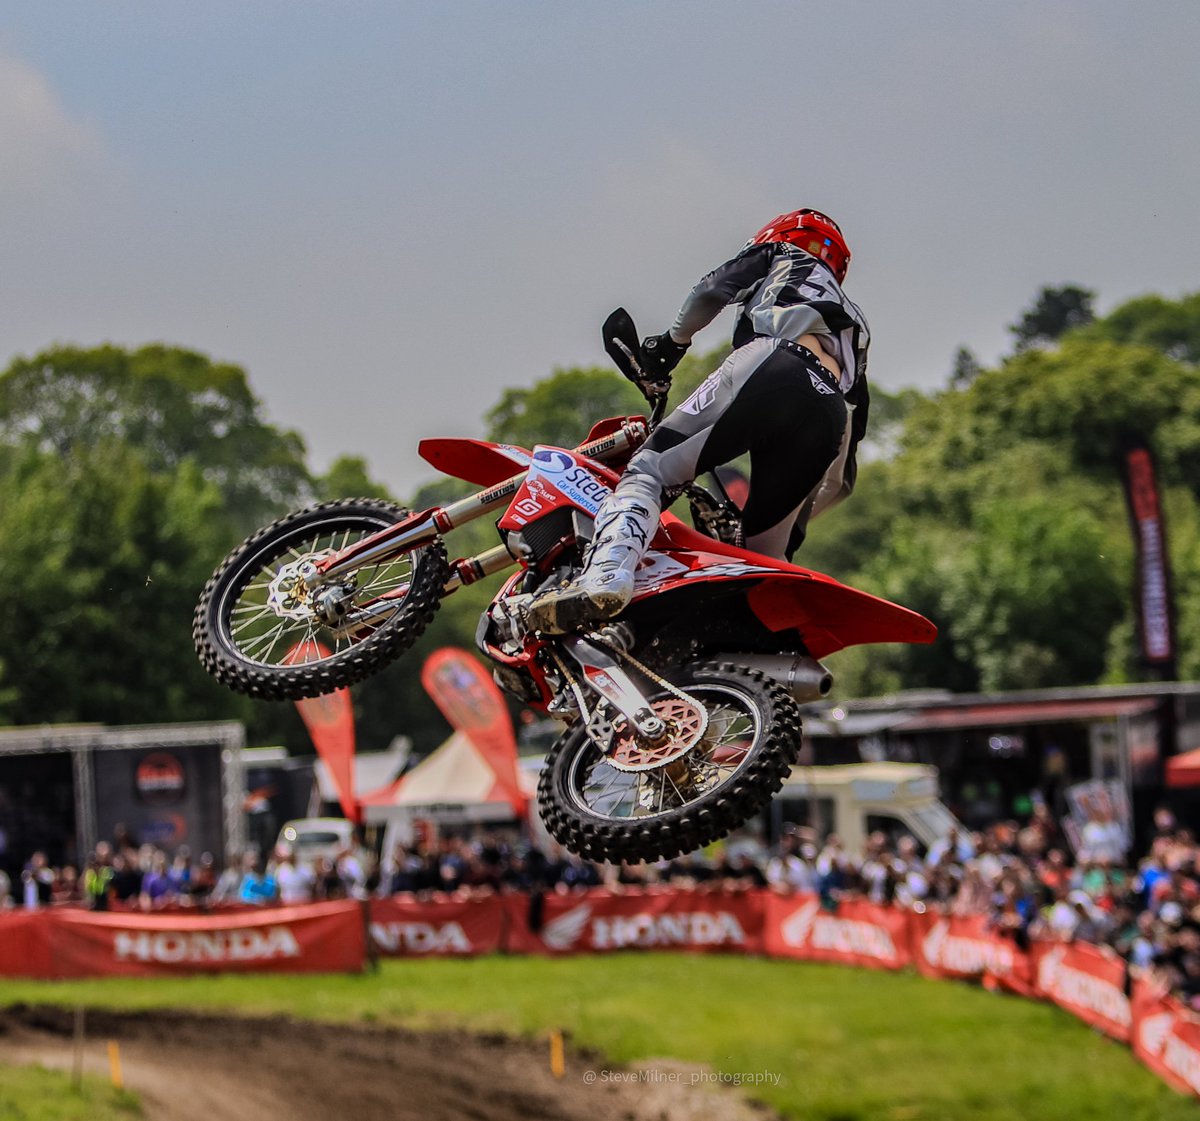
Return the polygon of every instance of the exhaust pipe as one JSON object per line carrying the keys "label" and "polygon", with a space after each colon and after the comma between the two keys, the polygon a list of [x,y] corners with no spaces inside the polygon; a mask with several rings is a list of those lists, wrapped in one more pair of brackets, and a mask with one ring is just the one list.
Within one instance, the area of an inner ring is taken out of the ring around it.
{"label": "exhaust pipe", "polygon": [[817,660],[807,655],[763,655],[731,654],[719,656],[718,660],[726,660],[760,672],[784,686],[798,703],[814,702],[828,695],[833,685],[833,677],[830,671]]}

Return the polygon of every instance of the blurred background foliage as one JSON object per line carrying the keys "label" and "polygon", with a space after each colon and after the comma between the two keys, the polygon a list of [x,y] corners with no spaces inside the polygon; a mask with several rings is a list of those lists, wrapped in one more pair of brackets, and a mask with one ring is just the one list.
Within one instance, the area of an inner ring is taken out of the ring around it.
{"label": "blurred background foliage", "polygon": [[[1092,291],[1045,287],[1012,324],[1013,352],[986,369],[965,346],[949,359],[942,389],[887,391],[872,385],[871,423],[855,495],[814,524],[796,561],[927,614],[942,630],[934,647],[856,647],[831,658],[842,697],[932,687],[965,691],[1079,685],[1137,679],[1132,596],[1134,555],[1117,460],[1118,447],[1131,435],[1145,439],[1157,458],[1176,597],[1181,677],[1200,677],[1200,297],[1141,296],[1097,318]],[[414,508],[445,502],[475,489],[451,478],[432,481],[411,495],[393,496],[360,455],[342,457],[322,475],[310,467],[302,435],[272,426],[243,369],[182,348],[156,344],[138,349],[55,347],[13,362],[0,377],[0,574],[10,607],[0,635],[0,723],[86,722],[129,723],[233,718],[247,722],[251,741],[307,749],[307,738],[291,706],[252,703],[212,684],[196,663],[190,637],[191,614],[200,587],[224,554],[256,527],[303,503],[357,495],[395,498]],[[645,412],[638,392],[610,369],[558,369],[532,386],[502,389],[494,406],[479,405],[489,440],[574,446],[602,417]],[[354,691],[360,746],[378,749],[399,733],[412,735],[420,751],[438,743],[447,730],[414,673],[424,654],[445,643],[472,647],[477,618],[495,589],[495,578],[451,596],[416,651]],[[726,348],[685,357],[676,373],[672,400],[679,403],[729,354]],[[451,554],[468,555],[496,544],[495,524],[483,519],[450,535]]]}

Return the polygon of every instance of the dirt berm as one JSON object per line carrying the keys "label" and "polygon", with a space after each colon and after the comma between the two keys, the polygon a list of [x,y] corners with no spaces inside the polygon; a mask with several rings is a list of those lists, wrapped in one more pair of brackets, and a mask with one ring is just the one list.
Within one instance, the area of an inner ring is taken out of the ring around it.
{"label": "dirt berm", "polygon": [[[257,1019],[172,1012],[120,1013],[88,1009],[85,1020],[84,1070],[105,1077],[109,1075],[107,1041],[117,1041],[125,1085],[141,1097],[146,1121],[328,1121],[333,1117],[366,1121],[769,1121],[777,1116],[733,1090],[707,1083],[703,1069],[666,1059],[619,1069],[597,1057],[568,1051],[561,1079],[550,1072],[548,1044],[465,1032],[417,1032],[371,1026],[318,1024],[283,1018]],[[65,1008],[16,1006],[0,1012],[0,1063],[11,1065],[39,1063],[50,1069],[72,1069],[74,1012]]]}

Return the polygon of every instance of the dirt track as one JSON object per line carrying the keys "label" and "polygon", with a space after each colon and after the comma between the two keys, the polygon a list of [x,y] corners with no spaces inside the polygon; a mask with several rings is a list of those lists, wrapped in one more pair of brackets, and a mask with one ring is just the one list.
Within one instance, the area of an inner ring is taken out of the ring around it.
{"label": "dirt track", "polygon": [[[121,1014],[89,1010],[86,1020],[85,1070],[108,1076],[107,1040],[118,1040],[125,1084],[143,1099],[146,1121],[328,1121],[332,1117],[352,1117],[357,1121],[668,1121],[766,1121],[774,1115],[728,1090],[689,1085],[692,1068],[671,1060],[643,1064],[624,1073],[631,1078],[640,1069],[645,1082],[618,1084],[599,1073],[590,1085],[584,1074],[612,1068],[601,1059],[567,1053],[565,1077],[556,1080],[549,1069],[547,1045],[464,1033],[421,1033],[357,1026],[320,1025],[280,1018],[262,1019],[216,1017],[167,1012]],[[19,1006],[0,1012],[0,1064],[40,1064],[69,1071],[72,1060],[73,1013],[67,1009]]]}

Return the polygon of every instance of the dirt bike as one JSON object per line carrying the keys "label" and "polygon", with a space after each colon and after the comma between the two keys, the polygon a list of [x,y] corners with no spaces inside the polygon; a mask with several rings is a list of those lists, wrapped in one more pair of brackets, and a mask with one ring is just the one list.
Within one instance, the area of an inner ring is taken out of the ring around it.
{"label": "dirt bike", "polygon": [[[924,617],[812,571],[739,548],[737,513],[721,490],[692,485],[686,490],[696,529],[667,511],[636,575],[634,601],[617,619],[581,633],[556,637],[532,631],[524,614],[533,597],[578,573],[597,510],[666,408],[665,389],[649,382],[637,364],[638,334],[621,308],[604,323],[604,346],[620,370],[644,389],[652,415],[604,419],[573,449],[545,446],[527,449],[472,439],[428,439],[419,444],[420,455],[442,472],[485,488],[467,498],[415,513],[373,498],[329,502],[291,513],[251,536],[226,559],[206,585],[196,610],[192,634],[204,667],[227,686],[255,697],[279,700],[318,696],[363,680],[412,647],[449,593],[516,565],[480,619],[476,640],[502,688],[525,705],[562,720],[567,727],[547,755],[538,786],[538,806],[549,832],[569,849],[588,859],[613,862],[651,860],[694,850],[727,834],[761,810],[781,787],[802,744],[799,704],[828,694],[833,678],[818,659],[854,643],[930,643],[937,631]],[[495,511],[502,544],[479,555],[449,561],[443,537],[456,527]]]}

